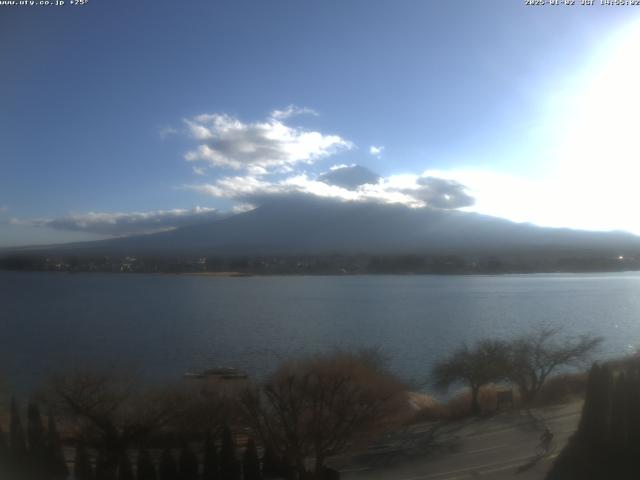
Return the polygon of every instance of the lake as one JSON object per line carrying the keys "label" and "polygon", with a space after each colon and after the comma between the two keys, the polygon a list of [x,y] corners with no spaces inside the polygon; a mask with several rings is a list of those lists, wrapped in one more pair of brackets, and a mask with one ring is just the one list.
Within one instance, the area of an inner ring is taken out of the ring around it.
{"label": "lake", "polygon": [[146,379],[179,379],[185,371],[216,366],[234,366],[259,377],[271,371],[281,360],[331,348],[381,347],[390,357],[392,369],[409,380],[424,381],[433,363],[460,344],[486,337],[509,338],[542,324],[562,326],[567,334],[592,333],[606,338],[598,356],[609,357],[632,352],[640,342],[640,273],[502,275],[498,276],[301,276],[223,278],[180,275],[108,274],[71,274],[28,272],[0,272],[0,374],[11,380],[13,391],[27,391],[50,373],[78,366],[113,366],[134,370]]}

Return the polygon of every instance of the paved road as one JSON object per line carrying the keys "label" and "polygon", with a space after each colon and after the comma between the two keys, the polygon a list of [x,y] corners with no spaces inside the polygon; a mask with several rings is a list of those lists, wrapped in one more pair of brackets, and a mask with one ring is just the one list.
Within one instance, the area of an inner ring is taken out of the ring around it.
{"label": "paved road", "polygon": [[[336,464],[340,469],[344,480],[445,480],[476,478],[534,480],[542,480],[555,458],[577,426],[580,416],[581,402],[566,405],[528,411],[515,411],[502,413],[486,419],[472,419],[434,428],[433,424],[417,425],[387,438],[363,452],[348,458],[339,459]],[[543,457],[535,454],[540,435],[545,426],[554,433],[555,449]]]}

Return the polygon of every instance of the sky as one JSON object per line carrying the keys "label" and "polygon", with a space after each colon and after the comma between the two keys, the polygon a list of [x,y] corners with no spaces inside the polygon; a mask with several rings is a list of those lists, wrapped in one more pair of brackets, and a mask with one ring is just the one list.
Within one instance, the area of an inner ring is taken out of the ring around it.
{"label": "sky", "polygon": [[[520,0],[461,1],[375,0],[164,1],[90,0],[84,5],[0,6],[0,246],[66,242],[152,232],[205,221],[254,208],[270,198],[309,195],[345,201],[401,203],[412,209],[425,207],[462,209],[545,226],[640,232],[638,175],[640,90],[640,6],[527,6]],[[356,181],[336,181],[348,174]]]}

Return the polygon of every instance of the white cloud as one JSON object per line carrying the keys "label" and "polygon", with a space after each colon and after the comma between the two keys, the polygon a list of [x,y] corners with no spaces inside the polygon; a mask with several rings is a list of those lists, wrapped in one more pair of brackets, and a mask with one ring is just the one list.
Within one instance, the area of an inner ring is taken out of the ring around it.
{"label": "white cloud", "polygon": [[220,214],[215,208],[202,207],[198,206],[192,209],[181,209],[161,210],[145,212],[115,213],[109,213],[91,212],[56,218],[24,219],[11,219],[10,224],[51,228],[59,230],[87,232],[111,236],[123,236],[137,234],[144,234],[170,230],[183,226],[196,224],[221,218]]}
{"label": "white cloud", "polygon": [[253,176],[237,176],[233,177],[225,177],[216,181],[215,183],[209,184],[194,185],[187,187],[214,197],[223,198],[228,198],[241,200],[249,198],[255,195],[263,195],[276,194],[280,192],[278,184],[272,183]]}
{"label": "white cloud", "polygon": [[193,165],[192,170],[196,175],[202,176],[206,175],[206,169],[202,167],[198,166],[194,166]]}
{"label": "white cloud", "polygon": [[373,156],[379,158],[381,157],[384,150],[384,146],[376,146],[372,145],[369,149],[369,153]]}
{"label": "white cloud", "polygon": [[214,197],[230,199],[254,206],[273,200],[287,199],[292,201],[302,196],[329,199],[340,201],[365,202],[400,204],[414,208],[429,206],[435,208],[454,208],[467,207],[473,203],[473,199],[462,184],[452,180],[414,175],[397,175],[385,178],[377,178],[378,182],[344,186],[327,183],[318,179],[313,179],[304,173],[272,181],[260,177],[249,175],[245,176],[225,177],[211,184],[194,185],[189,188]]}
{"label": "white cloud", "polygon": [[243,213],[249,211],[250,211],[256,208],[254,205],[246,203],[242,203],[244,204],[239,204],[234,206],[232,210],[235,213]]}
{"label": "white cloud", "polygon": [[467,188],[461,183],[454,180],[429,175],[417,178],[414,185],[403,190],[404,192],[434,208],[447,209],[454,209],[472,206],[475,202],[474,198],[467,192]]}
{"label": "white cloud", "polygon": [[340,169],[354,167],[357,165],[355,164],[349,164],[351,165],[343,164],[337,164],[330,167],[330,171],[338,170]]}
{"label": "white cloud", "polygon": [[159,136],[163,139],[169,136],[174,135],[179,133],[179,131],[175,128],[170,126],[166,126],[159,129]]}
{"label": "white cloud", "polygon": [[352,147],[351,143],[337,135],[326,134],[289,126],[277,119],[270,118],[263,122],[245,123],[229,115],[216,113],[200,115],[194,118],[185,120],[192,138],[198,141],[199,145],[185,154],[185,160],[192,162],[203,162],[212,166],[246,171],[253,175],[262,175],[276,171],[283,172],[291,171],[294,165],[301,163],[309,164]]}
{"label": "white cloud", "polygon": [[279,120],[283,120],[294,116],[306,114],[314,116],[318,116],[318,113],[314,110],[309,108],[303,107],[298,107],[294,105],[290,105],[283,110],[273,110],[270,115],[272,119]]}

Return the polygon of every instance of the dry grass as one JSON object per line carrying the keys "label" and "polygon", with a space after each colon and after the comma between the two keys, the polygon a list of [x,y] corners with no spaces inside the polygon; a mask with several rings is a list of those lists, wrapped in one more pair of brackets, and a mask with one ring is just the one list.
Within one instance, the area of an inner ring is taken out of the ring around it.
{"label": "dry grass", "polygon": [[[471,393],[466,390],[459,393],[447,402],[448,418],[451,419],[463,418],[471,414]],[[497,407],[497,392],[510,389],[508,387],[492,385],[487,385],[480,390],[478,399],[482,413],[496,412]],[[513,391],[515,405],[518,405],[519,400],[516,390]]]}
{"label": "dry grass", "polygon": [[[564,374],[552,377],[545,384],[532,406],[538,407],[571,402],[578,399],[583,398],[586,387],[587,375],[586,371],[572,374]],[[451,397],[446,403],[440,403],[427,396],[431,401],[419,407],[411,421],[415,422],[421,422],[441,420],[455,420],[471,416],[471,395],[468,390],[464,390]],[[482,414],[491,414],[497,412],[497,392],[509,390],[510,386],[498,385],[487,385],[480,390],[479,399]],[[517,389],[513,387],[514,403],[514,408],[521,408],[522,404]]]}
{"label": "dry grass", "polygon": [[[434,402],[421,408],[414,417],[414,421],[454,420],[466,417],[471,415],[471,393],[467,390],[463,390],[453,396],[445,403]],[[483,413],[495,412],[497,404],[497,392],[509,389],[503,386],[489,385],[481,388],[478,400]],[[518,400],[517,396],[517,392],[514,391],[514,399],[517,405]]]}
{"label": "dry grass", "polygon": [[584,397],[587,382],[588,372],[578,372],[580,373],[563,374],[549,378],[538,395],[533,406],[544,406],[556,404],[567,403]]}

